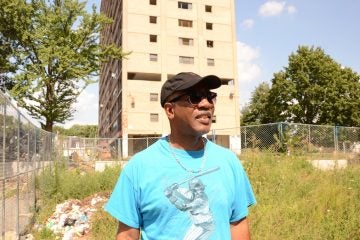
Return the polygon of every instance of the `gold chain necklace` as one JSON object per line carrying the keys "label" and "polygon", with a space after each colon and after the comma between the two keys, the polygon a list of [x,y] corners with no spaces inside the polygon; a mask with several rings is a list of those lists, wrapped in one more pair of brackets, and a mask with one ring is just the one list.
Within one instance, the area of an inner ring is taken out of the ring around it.
{"label": "gold chain necklace", "polygon": [[177,158],[173,148],[171,144],[170,137],[170,135],[168,135],[167,139],[169,144],[170,150],[171,153],[178,164],[186,171],[194,174],[198,173],[202,171],[205,165],[206,159],[206,151],[205,153],[206,145],[206,139],[202,137],[202,139],[204,147],[204,152],[203,157],[200,168],[197,170],[193,170],[188,168],[184,166],[178,158]]}

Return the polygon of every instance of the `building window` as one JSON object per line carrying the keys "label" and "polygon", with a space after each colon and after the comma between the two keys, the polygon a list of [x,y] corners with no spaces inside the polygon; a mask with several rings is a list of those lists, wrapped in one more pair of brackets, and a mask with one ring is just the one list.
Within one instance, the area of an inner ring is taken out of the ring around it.
{"label": "building window", "polygon": [[207,40],[207,47],[209,48],[213,48],[214,46],[214,42],[211,40]]}
{"label": "building window", "polygon": [[185,9],[192,9],[192,3],[184,2],[180,2],[179,0],[178,4],[178,8]]}
{"label": "building window", "polygon": [[155,16],[149,16],[149,22],[152,23],[156,24],[157,22],[157,17]]}
{"label": "building window", "polygon": [[214,59],[210,58],[208,58],[207,61],[207,65],[210,66],[215,66],[215,62]]}
{"label": "building window", "polygon": [[155,113],[150,113],[150,121],[153,122],[158,122],[159,120],[159,114]]}
{"label": "building window", "polygon": [[208,5],[205,5],[205,12],[212,12],[212,6]]}
{"label": "building window", "polygon": [[193,46],[193,39],[191,38],[183,38],[179,37],[179,43],[180,45]]}
{"label": "building window", "polygon": [[151,0],[149,1],[150,5],[156,5],[156,3],[157,5],[156,0]]}
{"label": "building window", "polygon": [[194,57],[179,56],[179,63],[186,64],[194,64]]}
{"label": "building window", "polygon": [[157,102],[158,100],[158,93],[150,93],[150,101],[153,101]]}
{"label": "building window", "polygon": [[157,35],[150,35],[150,42],[157,42]]}
{"label": "building window", "polygon": [[158,55],[156,54],[149,54],[149,58],[151,62],[152,61],[156,62],[158,59]]}
{"label": "building window", "polygon": [[192,21],[191,20],[187,20],[179,19],[178,21],[178,25],[182,27],[192,27]]}
{"label": "building window", "polygon": [[208,30],[212,30],[213,28],[213,24],[211,23],[206,23],[206,29]]}

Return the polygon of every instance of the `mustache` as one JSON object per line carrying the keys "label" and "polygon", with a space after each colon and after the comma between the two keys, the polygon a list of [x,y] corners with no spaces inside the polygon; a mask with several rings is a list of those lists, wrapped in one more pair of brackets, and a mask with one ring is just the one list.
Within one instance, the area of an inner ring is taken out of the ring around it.
{"label": "mustache", "polygon": [[206,116],[210,118],[211,116],[212,118],[213,112],[212,110],[200,110],[196,115],[196,117]]}

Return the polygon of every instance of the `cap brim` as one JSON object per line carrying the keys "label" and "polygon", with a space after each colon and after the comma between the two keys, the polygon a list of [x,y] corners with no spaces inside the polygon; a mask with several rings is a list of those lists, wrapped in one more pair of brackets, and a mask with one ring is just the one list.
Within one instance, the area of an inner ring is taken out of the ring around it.
{"label": "cap brim", "polygon": [[214,75],[209,75],[204,77],[199,81],[202,82],[206,82],[206,86],[207,85],[209,89],[215,89],[220,87],[221,85],[221,79],[218,77]]}

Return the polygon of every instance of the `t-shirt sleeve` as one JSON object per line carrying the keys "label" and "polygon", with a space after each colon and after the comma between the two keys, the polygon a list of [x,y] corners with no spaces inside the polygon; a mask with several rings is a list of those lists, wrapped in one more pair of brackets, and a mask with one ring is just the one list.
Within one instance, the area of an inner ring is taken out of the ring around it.
{"label": "t-shirt sleeve", "polygon": [[247,216],[248,214],[248,207],[257,203],[250,183],[246,173],[240,161],[236,160],[234,164],[235,173],[234,174],[235,180],[234,178],[235,184],[235,195],[232,207],[232,214],[230,220],[230,222],[235,222]]}
{"label": "t-shirt sleeve", "polygon": [[105,210],[109,213],[115,218],[121,222],[131,227],[136,228],[140,228],[141,223],[140,221],[140,217],[138,205],[138,192],[134,186],[134,184],[128,174],[126,167],[122,172],[108,201],[105,206]]}

